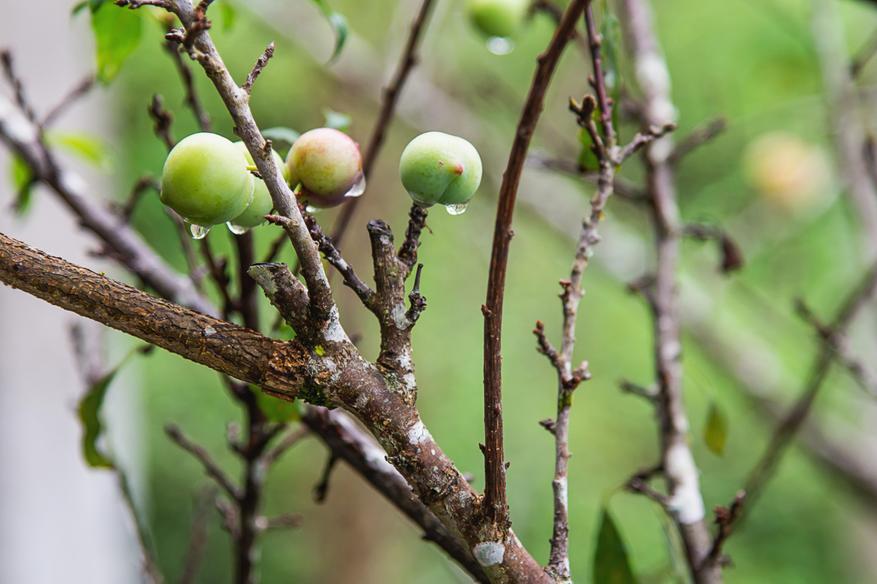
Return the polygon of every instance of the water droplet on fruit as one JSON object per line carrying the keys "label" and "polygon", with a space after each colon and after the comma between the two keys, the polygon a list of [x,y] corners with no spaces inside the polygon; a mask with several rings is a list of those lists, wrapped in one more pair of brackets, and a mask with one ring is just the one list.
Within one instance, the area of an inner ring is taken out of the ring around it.
{"label": "water droplet on fruit", "polygon": [[238,225],[231,222],[226,223],[228,230],[235,235],[241,235],[247,232],[249,228]]}
{"label": "water droplet on fruit", "polygon": [[344,195],[345,198],[356,198],[362,196],[365,191],[366,187],[366,179],[364,173],[360,172],[357,178],[351,187]]}
{"label": "water droplet on fruit", "polygon": [[314,206],[310,204],[306,204],[305,209],[307,212],[312,214],[321,211],[321,208],[317,207]]}
{"label": "water droplet on fruit", "polygon": [[205,238],[209,232],[211,228],[195,224],[190,224],[189,228],[192,238],[198,240]]}
{"label": "water droplet on fruit", "polygon": [[454,216],[461,215],[466,212],[468,208],[468,204],[458,204],[446,205],[446,210],[450,215]]}
{"label": "water droplet on fruit", "polygon": [[492,37],[488,39],[487,44],[488,51],[495,55],[500,55],[500,56],[508,54],[513,50],[515,46],[513,41],[506,37]]}

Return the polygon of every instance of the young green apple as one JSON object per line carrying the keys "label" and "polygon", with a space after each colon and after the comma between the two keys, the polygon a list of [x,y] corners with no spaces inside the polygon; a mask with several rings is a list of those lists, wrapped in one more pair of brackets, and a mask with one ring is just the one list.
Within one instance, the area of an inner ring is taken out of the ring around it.
{"label": "young green apple", "polygon": [[192,224],[207,227],[229,221],[242,213],[251,202],[254,189],[254,178],[247,169],[248,162],[238,147],[224,137],[210,133],[196,133],[183,139],[172,149],[167,158],[162,173],[160,198],[162,202]]}
{"label": "young green apple", "polygon": [[[255,227],[265,222],[264,217],[273,210],[273,201],[267,187],[262,179],[253,177],[255,182],[252,201],[243,212],[231,221],[232,225],[247,229]],[[286,180],[288,176],[288,171],[280,155],[276,151],[272,151],[273,160]],[[250,165],[254,164],[253,158],[242,141],[234,143],[244,155]]]}
{"label": "young green apple", "polygon": [[470,0],[468,6],[468,14],[472,23],[479,32],[488,37],[506,38],[514,35],[520,27],[525,18],[529,4],[528,0]]}
{"label": "young green apple", "polygon": [[295,142],[289,152],[286,163],[289,175],[289,183],[292,188],[300,186],[299,197],[313,207],[322,208],[335,206],[341,203],[348,197],[355,197],[361,195],[364,189],[364,180],[362,168],[362,157],[357,143],[344,133],[331,128],[318,128],[304,133]]}
{"label": "young green apple", "polygon": [[436,204],[442,204],[450,208],[465,205],[474,195],[481,182],[482,174],[482,165],[480,157],[474,146],[463,138],[439,132],[427,132],[416,137],[405,147],[400,160],[400,177],[403,185],[417,205],[427,207]]}

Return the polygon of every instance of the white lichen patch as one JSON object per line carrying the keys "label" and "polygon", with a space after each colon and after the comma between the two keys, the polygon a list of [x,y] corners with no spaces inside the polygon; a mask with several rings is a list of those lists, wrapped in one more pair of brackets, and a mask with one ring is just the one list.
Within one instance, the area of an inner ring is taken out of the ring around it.
{"label": "white lichen patch", "polygon": [[505,546],[499,542],[482,542],[474,546],[472,551],[473,555],[480,565],[484,567],[488,567],[501,564],[503,561],[505,553]]}
{"label": "white lichen patch", "polygon": [[406,315],[406,310],[404,304],[399,303],[393,306],[391,313],[391,317],[394,324],[398,329],[404,329],[409,325],[408,319]]}
{"label": "white lichen patch", "polygon": [[431,439],[431,436],[422,421],[418,420],[408,431],[408,440],[413,445],[418,445]]}
{"label": "white lichen patch", "polygon": [[212,325],[208,325],[203,329],[203,333],[205,337],[209,337],[214,335],[218,333],[217,332],[216,330]]}
{"label": "white lichen patch", "polygon": [[330,313],[328,323],[324,333],[324,338],[330,342],[342,342],[346,340],[347,336],[341,324],[337,307],[333,307]]}
{"label": "white lichen patch", "polygon": [[692,524],[703,520],[705,512],[703,500],[700,492],[698,472],[690,450],[684,442],[676,442],[669,447],[665,456],[665,473],[675,485],[668,502],[668,508],[681,524]]}

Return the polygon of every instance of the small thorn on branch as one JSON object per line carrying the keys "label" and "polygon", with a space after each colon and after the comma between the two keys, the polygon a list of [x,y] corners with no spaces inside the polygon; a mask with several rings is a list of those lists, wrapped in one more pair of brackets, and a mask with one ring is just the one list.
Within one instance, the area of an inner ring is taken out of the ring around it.
{"label": "small thorn on branch", "polygon": [[704,224],[689,224],[684,227],[684,235],[699,241],[713,241],[718,245],[721,257],[720,270],[723,274],[728,274],[741,269],[744,264],[744,260],[742,252],[739,246],[729,234],[722,229],[716,226]]}
{"label": "small thorn on branch", "polygon": [[641,397],[650,402],[654,402],[658,396],[658,392],[656,388],[650,387],[645,387],[626,380],[619,381],[619,387],[622,392]]}
{"label": "small thorn on branch", "polygon": [[548,418],[539,421],[539,425],[541,426],[546,430],[553,435],[556,435],[556,422],[552,419]]}
{"label": "small thorn on branch", "polygon": [[413,287],[408,297],[410,303],[410,307],[406,313],[406,317],[411,325],[415,324],[424,310],[425,310],[427,305],[426,298],[420,293],[421,277],[424,265],[421,263],[417,265]]}
{"label": "small thorn on branch", "polygon": [[269,61],[273,56],[275,51],[275,44],[272,40],[262,54],[257,60],[249,74],[242,88],[244,92],[250,95],[257,79],[267,65]]}

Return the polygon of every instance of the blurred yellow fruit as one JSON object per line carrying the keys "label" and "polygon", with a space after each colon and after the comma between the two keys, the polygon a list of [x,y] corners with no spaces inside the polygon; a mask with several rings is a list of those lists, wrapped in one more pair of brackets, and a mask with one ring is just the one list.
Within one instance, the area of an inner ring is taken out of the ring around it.
{"label": "blurred yellow fruit", "polygon": [[820,147],[792,134],[783,132],[771,132],[758,137],[747,145],[744,155],[744,169],[747,180],[767,201],[788,210],[799,210],[812,206],[830,195],[830,175],[829,164],[823,151]]}

